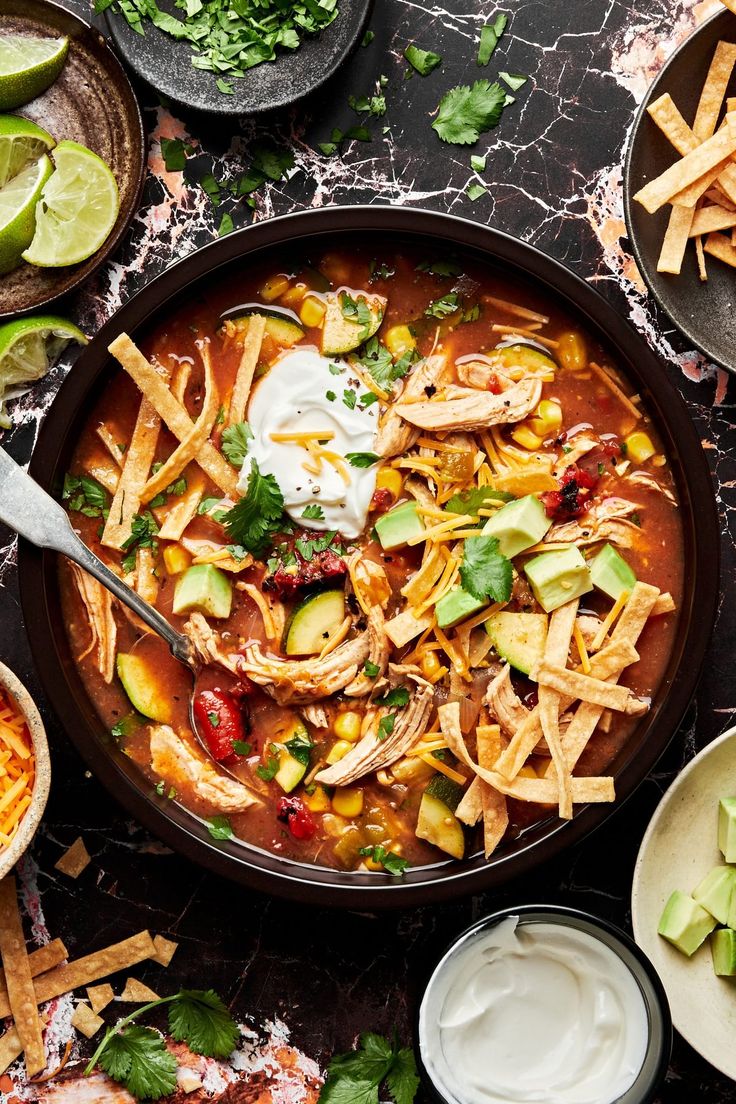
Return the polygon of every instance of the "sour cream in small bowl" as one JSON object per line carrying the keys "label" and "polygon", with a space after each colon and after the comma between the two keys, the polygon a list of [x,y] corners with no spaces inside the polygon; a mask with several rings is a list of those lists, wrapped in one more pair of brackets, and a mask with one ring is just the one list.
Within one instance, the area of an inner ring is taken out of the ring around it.
{"label": "sour cream in small bowl", "polygon": [[420,1066],[434,1100],[442,1104],[645,1104],[653,1100],[666,1071],[672,1043],[672,1027],[665,993],[651,963],[621,930],[588,914],[558,906],[524,906],[492,914],[471,927],[450,946],[430,977],[420,1005],[417,1036]]}

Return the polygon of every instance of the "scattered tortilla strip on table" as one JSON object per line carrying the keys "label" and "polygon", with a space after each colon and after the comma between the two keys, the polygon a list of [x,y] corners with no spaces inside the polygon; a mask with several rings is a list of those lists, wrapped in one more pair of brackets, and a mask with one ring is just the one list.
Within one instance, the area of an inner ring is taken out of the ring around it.
{"label": "scattered tortilla strip on table", "polygon": [[154,1000],[158,1000],[159,996],[145,984],[134,978],[128,978],[124,988],[118,999],[124,1002],[139,1003],[143,1003]]}
{"label": "scattered tortilla strip on table", "polygon": [[90,862],[91,858],[81,836],[79,836],[54,865],[55,869],[73,878],[78,878]]}
{"label": "scattered tortilla strip on table", "polygon": [[0,951],[7,990],[7,1000],[24,1053],[27,1076],[32,1077],[45,1068],[46,1060],[42,1029],[29,959],[18,906],[16,883],[13,875],[7,875],[0,883]]}
{"label": "scattered tortilla strip on table", "polygon": [[[68,952],[62,940],[54,939],[49,943],[31,952],[28,956],[32,978],[35,978],[61,964],[67,958]],[[7,1001],[7,989],[3,972],[0,976],[0,999]]]}
{"label": "scattered tortilla strip on table", "polygon": [[70,1020],[71,1026],[78,1030],[88,1038],[90,1038],[104,1026],[104,1021],[89,1005],[84,1002],[80,1002],[76,1007]]}
{"label": "scattered tortilla strip on table", "polygon": [[178,943],[159,934],[153,937],[153,942],[156,949],[156,954],[152,956],[153,960],[165,967],[169,965],[178,947]]}
{"label": "scattered tortilla strip on table", "polygon": [[724,162],[736,149],[736,120],[728,114],[726,126],[678,161],[636,193],[634,199],[643,205],[649,213],[654,213],[662,206]]}
{"label": "scattered tortilla strip on table", "polygon": [[[153,462],[160,432],[161,420],[153,406],[144,395],[141,401],[131,440],[125,454],[124,465],[102,534],[101,542],[104,546],[120,550],[131,535],[132,518],[140,511],[141,494]],[[167,385],[155,371],[150,369],[168,394]]]}
{"label": "scattered tortilla strip on table", "polygon": [[248,402],[265,332],[266,319],[263,315],[255,314],[250,316],[247,331],[243,340],[242,353],[228,411],[228,426],[244,421]]}
{"label": "scattered tortilla strip on table", "polygon": [[732,267],[736,267],[736,250],[727,237],[719,233],[710,233],[707,238],[704,247],[704,252],[717,258]]}
{"label": "scattered tortilla strip on table", "polygon": [[98,1013],[104,1009],[114,999],[114,993],[112,987],[109,983],[100,985],[87,987],[86,992],[93,1012]]}

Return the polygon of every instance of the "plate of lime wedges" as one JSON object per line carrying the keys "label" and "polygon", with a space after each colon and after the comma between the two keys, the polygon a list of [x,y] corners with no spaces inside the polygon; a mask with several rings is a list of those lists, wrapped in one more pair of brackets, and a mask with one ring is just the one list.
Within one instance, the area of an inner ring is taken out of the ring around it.
{"label": "plate of lime wedges", "polygon": [[0,10],[0,318],[33,310],[62,296],[86,279],[114,251],[136,211],[145,172],[145,137],[137,100],[117,59],[94,28],[50,0],[4,0]]}

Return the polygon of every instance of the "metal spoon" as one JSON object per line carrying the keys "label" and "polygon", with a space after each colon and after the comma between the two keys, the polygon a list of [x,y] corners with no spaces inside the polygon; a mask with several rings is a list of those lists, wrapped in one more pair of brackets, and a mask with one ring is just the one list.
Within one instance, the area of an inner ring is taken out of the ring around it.
{"label": "metal spoon", "polygon": [[[95,578],[167,643],[173,657],[189,669],[193,680],[193,688],[189,703],[189,714],[191,727],[208,758],[212,758],[209,748],[198,730],[193,712],[194,682],[203,665],[189,637],[175,629],[160,612],[146,602],[87,547],[73,529],[66,511],[25,472],[4,450],[0,447],[0,520],[37,547],[53,550],[66,556]],[[231,771],[218,762],[216,766],[241,782]]]}

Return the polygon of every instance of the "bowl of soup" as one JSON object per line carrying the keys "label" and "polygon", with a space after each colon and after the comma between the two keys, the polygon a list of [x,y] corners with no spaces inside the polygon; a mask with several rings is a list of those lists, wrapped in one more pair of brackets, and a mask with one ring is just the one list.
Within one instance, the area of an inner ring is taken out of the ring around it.
{"label": "bowl of soup", "polygon": [[463,220],[423,211],[361,207],[324,209],[276,219],[220,240],[170,268],[117,313],[83,352],[44,423],[30,471],[64,503],[83,541],[190,638],[204,665],[195,686],[164,645],[77,568],[22,545],[20,587],[32,646],[49,697],[88,765],[134,815],[171,845],[217,871],[281,895],[351,906],[405,904],[486,888],[534,866],[596,826],[644,778],[676,730],[693,692],[713,624],[718,580],[718,525],[707,464],[686,409],[651,350],[602,298],[567,269],[522,242]]}

